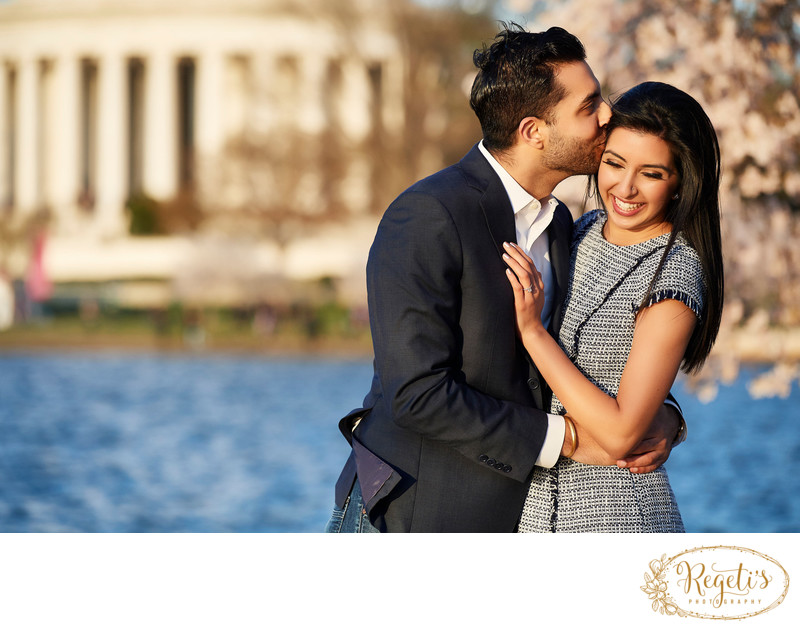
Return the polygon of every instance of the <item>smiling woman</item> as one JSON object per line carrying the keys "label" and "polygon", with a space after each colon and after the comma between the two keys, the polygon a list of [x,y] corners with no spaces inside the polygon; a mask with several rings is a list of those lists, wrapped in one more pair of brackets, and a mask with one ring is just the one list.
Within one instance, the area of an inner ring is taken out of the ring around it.
{"label": "smiling woman", "polygon": [[598,173],[598,188],[609,215],[604,230],[604,236],[608,241],[617,245],[629,245],[649,239],[671,231],[671,226],[666,220],[666,209],[678,186],[678,177],[669,145],[657,136],[622,128],[616,130],[609,137]]}
{"label": "smiling woman", "polygon": [[[720,326],[724,287],[719,205],[720,167],[720,150],[714,127],[700,104],[688,94],[670,85],[657,82],[645,82],[624,93],[613,105],[613,115],[606,128],[609,139],[618,132],[636,133],[654,140],[656,153],[644,159],[644,164],[658,163],[661,154],[661,166],[675,165],[677,188],[664,207],[664,220],[670,227],[667,243],[640,308],[645,307],[669,256],[678,239],[683,237],[697,254],[703,269],[707,300],[699,324],[692,334],[682,368],[687,372],[698,371],[711,349]],[[659,153],[667,148],[669,157]],[[602,200],[609,206],[600,189]]]}
{"label": "smiling woman", "polygon": [[[541,322],[544,297],[542,277],[526,254],[514,244],[505,244],[508,277],[514,291],[517,325],[526,349],[553,391],[551,413],[564,415],[571,430],[572,451],[551,469],[536,468],[519,525],[520,532],[683,532],[684,526],[664,467],[645,473],[625,468],[622,459],[644,438],[648,425],[662,406],[681,368],[688,373],[702,365],[717,335],[722,297],[722,274],[718,195],[719,181],[719,154],[715,131],[701,107],[692,97],[667,84],[645,83],[624,94],[614,106],[597,181],[606,209],[585,214],[576,224],[573,237],[569,287],[557,343]],[[587,465],[569,458],[587,440],[604,455]]]}

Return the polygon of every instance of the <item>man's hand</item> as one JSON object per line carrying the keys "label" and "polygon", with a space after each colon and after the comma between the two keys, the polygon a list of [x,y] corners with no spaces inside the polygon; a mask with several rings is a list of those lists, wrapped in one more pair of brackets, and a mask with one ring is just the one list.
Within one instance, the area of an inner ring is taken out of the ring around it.
{"label": "man's hand", "polygon": [[[589,465],[610,466],[615,465],[621,468],[629,468],[632,473],[638,474],[651,472],[667,461],[679,429],[681,418],[674,406],[663,404],[652,422],[645,438],[622,460],[613,460],[592,438],[587,432],[581,430],[579,424],[575,424],[578,437],[578,446],[570,459]],[[566,431],[561,456],[570,453],[572,446],[570,433]]]}
{"label": "man's hand", "polygon": [[680,427],[680,415],[673,405],[663,404],[653,420],[645,437],[625,458],[615,463],[621,468],[628,468],[633,473],[647,473],[653,471],[667,461],[670,454]]}

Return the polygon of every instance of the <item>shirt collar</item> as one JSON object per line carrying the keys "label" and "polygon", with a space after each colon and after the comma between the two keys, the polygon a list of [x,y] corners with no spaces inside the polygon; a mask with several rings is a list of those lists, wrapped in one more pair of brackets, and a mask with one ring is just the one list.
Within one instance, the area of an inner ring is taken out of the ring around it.
{"label": "shirt collar", "polygon": [[507,193],[515,215],[528,206],[537,211],[541,209],[542,205],[548,205],[554,208],[557,202],[551,194],[541,200],[537,200],[521,186],[491,154],[484,146],[483,139],[478,144],[480,150],[500,179]]}

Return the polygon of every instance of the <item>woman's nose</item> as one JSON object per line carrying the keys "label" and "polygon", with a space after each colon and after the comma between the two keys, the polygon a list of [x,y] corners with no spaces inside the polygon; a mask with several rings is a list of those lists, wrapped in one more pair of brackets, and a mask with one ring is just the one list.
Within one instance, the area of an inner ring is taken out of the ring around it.
{"label": "woman's nose", "polygon": [[638,192],[635,185],[633,174],[628,174],[619,182],[616,188],[620,196],[626,199],[630,199],[635,196]]}

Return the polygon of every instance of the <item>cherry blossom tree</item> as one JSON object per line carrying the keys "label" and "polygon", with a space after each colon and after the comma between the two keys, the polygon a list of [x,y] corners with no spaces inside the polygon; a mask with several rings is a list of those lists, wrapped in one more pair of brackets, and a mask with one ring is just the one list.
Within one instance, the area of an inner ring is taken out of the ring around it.
{"label": "cherry blossom tree", "polygon": [[739,357],[776,361],[775,378],[779,383],[772,389],[762,380],[754,390],[755,395],[786,391],[785,383],[800,376],[797,366],[791,363],[800,353],[800,127],[800,1],[791,0],[601,0],[549,3],[545,13],[528,14],[524,11],[542,3],[514,0],[515,8],[530,18],[527,25],[531,30],[562,24],[584,42],[592,66],[610,98],[643,80],[665,81],[690,93],[702,103],[717,130],[721,146],[723,175],[722,188],[723,231],[726,271],[726,311],[717,350],[705,373],[711,393],[713,380],[734,378]]}

